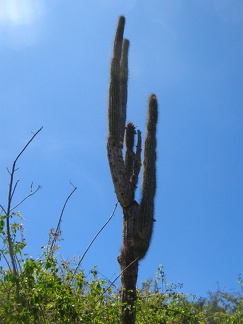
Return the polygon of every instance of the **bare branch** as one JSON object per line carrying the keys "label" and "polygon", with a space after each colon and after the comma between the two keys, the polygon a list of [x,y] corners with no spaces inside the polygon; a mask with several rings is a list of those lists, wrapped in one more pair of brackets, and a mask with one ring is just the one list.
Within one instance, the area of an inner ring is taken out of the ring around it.
{"label": "bare branch", "polygon": [[110,284],[107,288],[99,297],[95,302],[96,303],[101,299],[104,294],[105,296],[105,294],[109,289],[113,284],[114,286],[114,284],[124,272],[125,271],[135,262],[138,261],[138,256],[136,259],[131,262],[128,266],[124,268],[122,272],[120,272],[120,273]]}
{"label": "bare branch", "polygon": [[13,182],[14,174],[17,169],[15,169],[15,166],[18,160],[28,146],[33,140],[40,131],[42,130],[43,126],[35,133],[34,134],[24,147],[17,156],[13,163],[11,172],[10,173],[10,180],[8,196],[7,217],[9,215],[11,208],[12,197],[18,181],[17,182],[14,188],[14,189],[12,189],[13,185]]}
{"label": "bare branch", "polygon": [[94,237],[85,251],[82,256],[79,262],[80,263],[81,263],[85,256],[88,251],[95,240],[101,232],[110,221],[114,214],[118,204],[118,202],[116,202],[114,209],[108,220],[106,222],[97,233]]}
{"label": "bare branch", "polygon": [[114,282],[110,279],[107,277],[102,273],[96,269],[97,273],[98,273],[104,278],[107,280],[107,284],[109,281],[109,287],[108,288],[112,286],[114,286],[114,288],[118,291],[119,291],[119,287],[118,289],[117,286],[113,283],[117,280],[115,278]]}
{"label": "bare branch", "polygon": [[[74,188],[67,198],[63,206],[59,219],[56,229],[54,233],[59,233],[62,219],[63,214],[68,201],[72,195],[77,189],[78,188],[74,186],[71,182],[70,180],[70,183]],[[54,235],[51,245],[50,250],[50,254],[52,250],[58,236],[56,235]]]}
{"label": "bare branch", "polygon": [[0,207],[6,216],[6,211],[2,205],[0,205]]}
{"label": "bare branch", "polygon": [[11,206],[13,195],[15,191],[18,181],[16,183],[13,189],[13,186],[14,174],[17,169],[15,169],[16,164],[18,160],[23,153],[36,136],[42,129],[43,125],[31,138],[17,156],[12,165],[12,168],[10,173],[9,171],[10,176],[10,180],[8,194],[8,199],[6,213],[6,232],[8,244],[9,252],[14,274],[17,276],[18,274],[16,262],[16,260],[13,249],[13,244],[11,236],[10,225],[10,213],[12,209]]}
{"label": "bare branch", "polygon": [[38,190],[42,188],[39,184],[35,191],[32,192],[32,184],[31,186],[31,192],[18,203],[16,205],[10,209],[10,212],[14,210],[15,209],[20,205],[27,199],[35,194]]}
{"label": "bare branch", "polygon": [[[12,191],[11,197],[11,201],[13,197],[18,184],[20,180],[17,180]],[[17,171],[16,169],[15,171]]]}
{"label": "bare branch", "polygon": [[98,236],[107,225],[110,221],[114,215],[118,204],[118,201],[117,201],[113,210],[110,216],[103,226],[100,229],[91,241],[90,243],[83,254],[78,263],[77,266],[76,266],[71,279],[70,282],[74,279],[73,278],[75,275],[80,265],[88,251]]}

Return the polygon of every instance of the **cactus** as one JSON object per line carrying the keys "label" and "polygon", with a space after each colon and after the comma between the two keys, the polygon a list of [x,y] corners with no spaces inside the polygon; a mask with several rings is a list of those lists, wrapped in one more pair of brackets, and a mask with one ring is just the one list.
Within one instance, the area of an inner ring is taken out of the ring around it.
{"label": "cactus", "polygon": [[[144,146],[144,152],[143,163],[141,163],[141,144],[142,140],[140,131],[136,129],[133,123],[128,123],[125,127],[126,119],[127,89],[128,73],[128,57],[129,41],[123,37],[125,22],[125,18],[121,16],[118,23],[114,44],[113,55],[111,62],[108,111],[108,124],[109,132],[107,140],[107,151],[109,164],[116,195],[119,202],[123,210],[123,245],[118,260],[121,271],[121,301],[122,305],[121,314],[121,324],[131,324],[135,323],[136,314],[134,305],[136,300],[136,286],[139,261],[145,257],[149,247],[152,235],[154,219],[154,200],[156,188],[156,128],[158,116],[157,98],[153,93],[149,98],[148,110],[147,131]],[[139,205],[134,198],[141,166],[143,164],[142,197]],[[125,152],[123,156],[124,139],[125,141]],[[134,145],[136,136],[136,148]]]}

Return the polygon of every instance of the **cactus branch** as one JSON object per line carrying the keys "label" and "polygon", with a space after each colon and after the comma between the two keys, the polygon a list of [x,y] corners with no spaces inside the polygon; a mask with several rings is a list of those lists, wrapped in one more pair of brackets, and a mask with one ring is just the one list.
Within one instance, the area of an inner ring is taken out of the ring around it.
{"label": "cactus branch", "polygon": [[132,123],[128,123],[126,129],[126,146],[125,161],[125,165],[126,173],[130,181],[133,175],[133,171],[134,155],[133,149],[134,145],[134,137],[136,133],[135,128],[135,127]]}
{"label": "cactus branch", "polygon": [[139,242],[138,247],[139,255],[139,259],[142,259],[146,254],[149,247],[153,229],[154,217],[154,200],[156,188],[156,127],[158,116],[157,100],[155,95],[151,95],[149,99],[149,106],[147,128],[147,132],[145,140],[144,149],[143,171],[142,194],[142,198],[140,204],[139,227]]}
{"label": "cactus branch", "polygon": [[[116,138],[120,137],[120,129],[121,131],[120,122],[121,113],[120,110],[120,91],[121,77],[120,73],[121,65],[121,59],[123,43],[123,38],[125,19],[124,17],[120,17],[118,25],[115,39],[114,43],[113,56],[111,63],[110,76],[109,101],[108,118],[109,116],[109,132],[111,136],[115,136]],[[127,61],[124,57],[125,53],[123,53],[123,62]]]}
{"label": "cactus branch", "polygon": [[130,205],[134,198],[134,193],[130,187],[129,178],[126,173],[122,152],[126,113],[127,90],[128,60],[128,48],[129,42],[125,40],[123,42],[123,36],[125,20],[125,17],[120,17],[115,38],[114,44],[113,57],[111,63],[109,97],[108,111],[109,129],[109,133],[107,143],[108,158],[116,194],[119,202],[122,207],[126,207]]}
{"label": "cactus branch", "polygon": [[128,71],[128,57],[129,41],[126,39],[124,39],[123,44],[122,51],[122,55],[120,67],[120,126],[119,124],[120,128],[119,130],[120,134],[120,141],[123,143],[125,127],[126,117],[127,94]]}

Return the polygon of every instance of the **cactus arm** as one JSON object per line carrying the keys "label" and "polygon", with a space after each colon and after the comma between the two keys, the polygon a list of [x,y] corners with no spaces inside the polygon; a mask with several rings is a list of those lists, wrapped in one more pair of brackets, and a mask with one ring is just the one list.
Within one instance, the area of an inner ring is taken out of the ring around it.
{"label": "cactus arm", "polygon": [[110,74],[109,100],[108,112],[109,128],[109,134],[116,137],[119,136],[119,131],[120,113],[119,109],[120,101],[120,63],[122,50],[123,38],[125,19],[124,17],[120,17],[117,29],[114,43],[113,56],[111,61]]}
{"label": "cactus arm", "polygon": [[122,150],[120,145],[114,138],[108,137],[107,142],[107,150],[110,169],[115,190],[116,195],[119,202],[122,208],[126,208],[128,206],[133,202],[134,198],[134,193],[130,185],[129,179],[128,179],[125,168],[122,154]]}
{"label": "cactus arm", "polygon": [[134,144],[134,137],[136,133],[135,128],[135,127],[132,123],[128,123],[126,127],[126,132],[125,141],[126,145],[125,162],[126,173],[130,181],[133,175],[134,154],[133,150]]}
{"label": "cactus arm", "polygon": [[120,134],[120,141],[123,143],[125,128],[126,116],[127,96],[128,73],[128,57],[129,41],[126,39],[124,39],[123,44],[122,50],[122,54],[120,68],[120,126],[119,124],[120,128],[119,130]]}
{"label": "cactus arm", "polygon": [[124,27],[125,23],[125,19],[122,15],[119,20],[114,43],[113,55],[111,63],[110,76],[109,99],[108,119],[109,121],[109,132],[111,136],[119,137],[119,140],[123,143],[125,127],[126,115],[127,93],[128,71],[128,57],[129,41],[126,39],[123,40]]}
{"label": "cactus arm", "polygon": [[135,188],[136,186],[138,181],[138,177],[140,172],[141,164],[141,132],[139,129],[137,132],[137,143],[136,152],[134,156],[133,173],[132,183]]}
{"label": "cactus arm", "polygon": [[156,189],[156,148],[157,144],[156,137],[156,129],[158,118],[158,107],[156,95],[152,94],[149,98],[148,116],[147,127],[147,131],[144,146],[144,157],[143,164],[144,166],[142,188],[142,193],[143,197],[147,199],[154,200]]}
{"label": "cactus arm", "polygon": [[129,178],[131,184],[135,191],[138,180],[138,176],[140,172],[141,164],[141,133],[139,129],[137,132],[137,141],[136,152],[134,152],[134,135],[136,134],[135,127],[132,123],[128,123],[126,129],[126,147],[125,164],[126,172]]}
{"label": "cactus arm", "polygon": [[126,173],[125,165],[122,152],[125,123],[126,113],[127,87],[128,65],[128,48],[129,42],[123,39],[125,19],[124,17],[120,17],[114,42],[113,57],[111,62],[109,96],[108,110],[109,132],[107,142],[107,150],[110,169],[115,190],[119,202],[122,207],[126,207],[132,203],[134,199],[134,192],[131,187],[129,182],[129,178]]}
{"label": "cactus arm", "polygon": [[139,259],[142,259],[146,254],[149,247],[153,229],[154,217],[154,199],[156,191],[156,128],[158,117],[158,108],[156,95],[152,94],[149,99],[148,119],[147,126],[147,132],[145,141],[144,146],[143,176],[142,189],[142,198],[140,203],[139,226],[139,242],[137,247],[139,255]]}

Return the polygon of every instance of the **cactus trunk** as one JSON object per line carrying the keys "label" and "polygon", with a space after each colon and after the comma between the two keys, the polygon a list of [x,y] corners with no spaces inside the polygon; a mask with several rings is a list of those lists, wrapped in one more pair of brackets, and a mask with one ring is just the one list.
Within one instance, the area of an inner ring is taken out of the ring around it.
{"label": "cactus trunk", "polygon": [[[111,62],[108,113],[108,118],[109,132],[107,140],[107,147],[108,159],[112,178],[117,198],[123,210],[123,245],[118,260],[121,272],[121,324],[134,324],[136,319],[136,287],[139,261],[145,257],[149,247],[152,235],[154,219],[154,200],[156,189],[156,128],[158,116],[157,97],[153,93],[149,99],[147,130],[144,147],[142,191],[142,198],[140,204],[135,201],[134,198],[141,166],[141,131],[135,130],[135,126],[130,122],[125,127],[126,119],[127,89],[128,71],[128,55],[129,41],[123,38],[125,22],[125,18],[121,16],[118,23],[114,44],[113,55]],[[124,137],[125,139],[125,152],[123,157],[123,151]],[[137,137],[136,150],[134,146],[135,136]]]}

